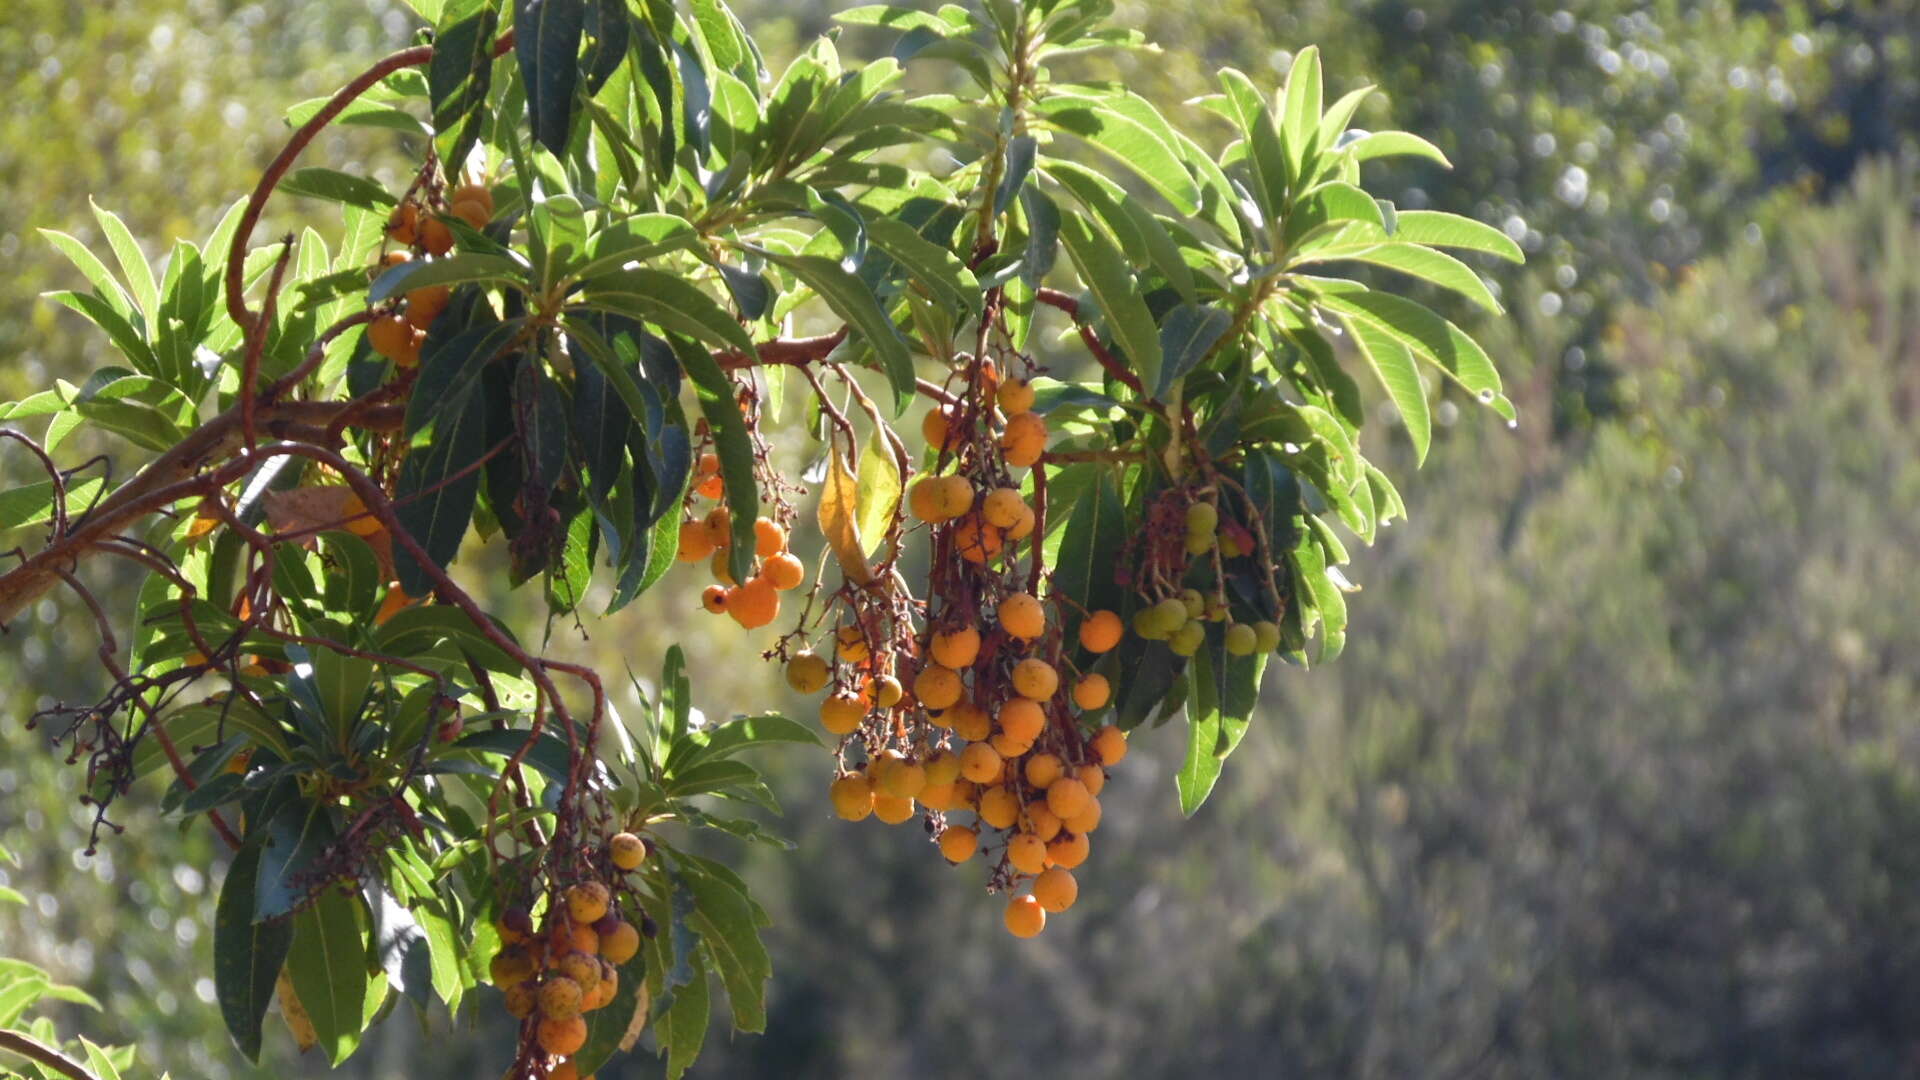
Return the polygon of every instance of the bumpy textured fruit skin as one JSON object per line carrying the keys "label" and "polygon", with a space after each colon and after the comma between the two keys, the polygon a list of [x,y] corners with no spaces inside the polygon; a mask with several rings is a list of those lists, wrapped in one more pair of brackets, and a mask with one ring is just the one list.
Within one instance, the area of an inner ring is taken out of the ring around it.
{"label": "bumpy textured fruit skin", "polygon": [[1057,755],[1050,753],[1038,753],[1026,759],[1023,769],[1024,775],[1029,786],[1037,790],[1044,790],[1064,774],[1064,763]]}
{"label": "bumpy textured fruit skin", "polygon": [[596,922],[608,913],[610,902],[610,892],[604,884],[596,881],[579,883],[568,889],[565,897],[569,915],[575,922],[590,924]]}
{"label": "bumpy textured fruit skin", "polygon": [[981,643],[979,631],[972,627],[962,627],[950,631],[936,632],[931,639],[930,650],[936,663],[948,668],[958,670],[968,668],[978,659]]}
{"label": "bumpy textured fruit skin", "polygon": [[913,817],[916,810],[915,800],[908,798],[903,798],[877,793],[874,797],[873,813],[876,818],[889,825],[901,824]]}
{"label": "bumpy textured fruit skin", "polygon": [[1055,865],[1070,870],[1079,866],[1084,862],[1090,851],[1089,841],[1084,834],[1072,834],[1064,832],[1048,845],[1048,853]]}
{"label": "bumpy textured fruit skin", "polygon": [[1003,598],[996,611],[998,620],[1002,628],[1011,635],[1022,640],[1030,640],[1040,637],[1045,629],[1045,611],[1039,600],[1030,594],[1016,593]]}
{"label": "bumpy textured fruit skin", "polygon": [[787,530],[771,519],[762,517],[755,520],[754,525],[756,555],[761,558],[767,558],[784,552],[787,547]]}
{"label": "bumpy textured fruit skin", "polygon": [[1042,871],[1032,885],[1032,895],[1044,910],[1051,913],[1060,913],[1071,907],[1077,898],[1077,881],[1067,869],[1056,866]]}
{"label": "bumpy textured fruit skin", "polygon": [[830,678],[830,669],[825,659],[809,651],[803,651],[793,656],[786,665],[785,676],[788,683],[795,691],[804,694],[816,693],[825,687]]}
{"label": "bumpy textured fruit skin", "polygon": [[1103,813],[1102,806],[1097,798],[1091,798],[1085,807],[1072,817],[1064,820],[1063,825],[1066,830],[1079,834],[1088,834],[1098,829]]}
{"label": "bumpy textured fruit skin", "polygon": [[579,984],[570,978],[557,977],[546,980],[538,991],[539,1008],[543,1017],[563,1020],[580,1015],[584,994]]}
{"label": "bumpy textured fruit skin", "polygon": [[503,992],[505,1008],[509,1015],[517,1019],[523,1019],[532,1014],[538,1004],[537,994],[531,983],[522,981],[506,987]]}
{"label": "bumpy textured fruit skin", "polygon": [[1002,411],[1010,417],[1029,412],[1035,404],[1036,392],[1025,380],[1009,380],[1000,386],[996,394],[996,399]]}
{"label": "bumpy textured fruit skin", "polygon": [[1045,712],[1039,704],[1031,699],[1022,697],[1009,700],[1000,709],[997,718],[1001,731],[1016,740],[1029,743],[1037,739],[1045,727]]}
{"label": "bumpy textured fruit skin", "polygon": [[1000,776],[1002,769],[1002,758],[988,743],[976,742],[966,747],[960,755],[961,774],[966,780],[976,783],[988,783]]}
{"label": "bumpy textured fruit skin", "polygon": [[645,859],[647,852],[645,842],[635,834],[628,832],[620,832],[608,840],[608,850],[610,861],[619,869],[626,871],[637,869]]}
{"label": "bumpy textured fruit skin", "polygon": [[805,580],[805,567],[799,558],[788,552],[781,552],[767,559],[763,565],[762,576],[779,591],[790,591],[800,586]]}
{"label": "bumpy textured fruit skin", "polygon": [[536,1035],[539,1046],[548,1054],[564,1057],[576,1053],[584,1046],[587,1036],[586,1024],[582,1018],[576,1016],[565,1020],[543,1019],[538,1026]]}
{"label": "bumpy textured fruit skin", "polygon": [[583,994],[598,986],[601,976],[601,964],[597,957],[584,952],[573,952],[562,957],[558,965],[559,973],[580,985]]}
{"label": "bumpy textured fruit skin", "polygon": [[1046,860],[1046,844],[1038,836],[1030,833],[1018,833],[1009,840],[1007,848],[1007,860],[1017,870],[1023,873],[1036,874],[1044,869]]}
{"label": "bumpy textured fruit skin", "polygon": [[1014,898],[1009,904],[1003,917],[1006,928],[1017,938],[1030,938],[1036,936],[1045,928],[1046,912],[1034,897],[1028,895]]}
{"label": "bumpy textured fruit skin", "polygon": [[951,826],[943,831],[939,839],[939,846],[942,854],[949,862],[957,864],[969,860],[978,849],[978,833],[973,829],[956,826]]}
{"label": "bumpy textured fruit skin", "polygon": [[638,952],[641,942],[637,929],[623,920],[609,933],[601,935],[601,956],[614,965],[626,964]]}
{"label": "bumpy textured fruit skin", "polygon": [[1226,629],[1224,636],[1224,646],[1227,653],[1236,656],[1249,656],[1257,649],[1258,637],[1254,627],[1244,624],[1234,624]]}
{"label": "bumpy textured fruit skin", "polygon": [[1015,690],[1024,697],[1043,702],[1051,699],[1058,688],[1059,678],[1057,671],[1047,662],[1036,657],[1030,657],[1017,662],[1012,674],[1012,680]]}
{"label": "bumpy textured fruit skin", "polygon": [[768,625],[778,617],[781,602],[779,592],[765,577],[756,577],[735,588],[728,598],[727,612],[745,629],[757,629]]}
{"label": "bumpy textured fruit skin", "polygon": [[1047,788],[1046,797],[1049,808],[1064,821],[1070,819],[1084,809],[1092,797],[1083,783],[1075,778],[1061,778]]}
{"label": "bumpy textured fruit skin", "polygon": [[850,821],[861,821],[874,812],[874,796],[871,784],[864,776],[853,775],[836,779],[830,787],[830,800],[838,817]]}
{"label": "bumpy textured fruit skin", "polygon": [[1016,415],[1009,419],[1000,443],[1004,459],[1009,466],[1019,468],[1030,467],[1039,461],[1044,454],[1047,436],[1046,423],[1037,415],[1029,412]]}
{"label": "bumpy textured fruit skin", "polygon": [[982,516],[991,524],[1002,529],[1012,528],[1021,516],[1021,511],[1026,505],[1018,490],[1010,487],[996,488],[986,496],[982,508]]}
{"label": "bumpy textured fruit skin", "polygon": [[858,729],[866,713],[866,707],[855,695],[841,692],[825,699],[820,706],[820,718],[823,729],[831,734],[846,735]]}
{"label": "bumpy textured fruit skin", "polygon": [[928,708],[937,709],[949,708],[960,701],[964,687],[958,674],[953,670],[937,664],[929,664],[916,675],[914,683],[914,693],[918,700]]}
{"label": "bumpy textured fruit skin", "polygon": [[982,821],[996,829],[1010,828],[1016,823],[1021,809],[1019,799],[1013,792],[1002,786],[994,786],[981,791],[978,813]]}
{"label": "bumpy textured fruit skin", "polygon": [[1125,757],[1128,749],[1128,743],[1124,733],[1117,727],[1109,725],[1097,732],[1092,741],[1092,748],[1104,764],[1110,767],[1115,765]]}
{"label": "bumpy textured fruit skin", "polygon": [[713,554],[714,546],[703,523],[694,521],[683,521],[679,527],[679,545],[676,557],[681,563],[695,563],[708,558]]}
{"label": "bumpy textured fruit skin", "polygon": [[1118,615],[1112,611],[1100,610],[1092,613],[1080,624],[1078,633],[1081,645],[1093,653],[1105,653],[1117,646],[1123,635],[1124,627]]}
{"label": "bumpy textured fruit skin", "polygon": [[1093,710],[1102,708],[1111,700],[1111,687],[1105,676],[1095,673],[1091,673],[1078,680],[1073,689],[1073,697],[1075,704],[1084,710]]}

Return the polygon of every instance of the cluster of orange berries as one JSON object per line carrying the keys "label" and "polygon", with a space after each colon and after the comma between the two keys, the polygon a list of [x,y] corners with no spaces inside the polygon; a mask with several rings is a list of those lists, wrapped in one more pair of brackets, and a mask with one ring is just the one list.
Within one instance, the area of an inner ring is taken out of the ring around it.
{"label": "cluster of orange berries", "polygon": [[[1032,535],[1037,515],[1015,487],[995,487],[980,499],[979,513],[972,513],[978,493],[973,482],[963,475],[925,476],[909,489],[909,511],[918,519],[934,526],[952,523],[953,549],[968,562],[982,566],[1000,557],[1007,543],[1016,543]],[[1036,464],[1044,454],[1049,431],[1043,418],[1031,411],[1036,393],[1026,381],[1012,380],[998,386],[995,398],[1007,420],[997,444],[1003,460],[1010,467],[1025,468]],[[948,412],[933,409],[922,423],[922,432],[929,446],[942,451],[955,449],[962,436]]]}
{"label": "cluster of orange berries", "polygon": [[[717,583],[703,590],[702,605],[710,614],[728,614],[745,629],[756,629],[772,623],[780,613],[780,594],[798,588],[805,580],[805,565],[788,548],[788,530],[774,519],[763,516],[754,521],[756,572],[744,582],[736,581],[729,566],[733,539],[733,522],[730,510],[722,505],[711,508],[702,518],[684,520],[680,526],[678,556],[680,562],[694,563],[710,559],[710,569]],[[704,453],[696,470],[694,494],[716,501],[725,495],[717,454]]]}
{"label": "cluster of orange berries", "polygon": [[[377,317],[368,325],[367,338],[372,351],[404,368],[417,366],[428,328],[450,302],[450,289],[445,285],[423,287],[406,293],[404,308]],[[423,212],[419,203],[410,200],[398,206],[388,218],[387,233],[397,244],[437,257],[447,254],[455,244],[451,228],[440,218]],[[472,184],[459,187],[452,193],[450,213],[477,230],[483,228],[493,217],[494,203],[491,191],[484,185]],[[388,266],[408,261],[414,256],[410,250],[396,250],[385,256]]]}
{"label": "cluster of orange berries", "polygon": [[[519,908],[508,911],[494,922],[503,946],[490,962],[490,980],[503,992],[508,1013],[523,1023],[523,1037],[530,1037],[551,1062],[550,1080],[578,1080],[578,1070],[569,1059],[585,1045],[588,1029],[583,1015],[611,1004],[620,986],[619,968],[637,956],[641,947],[641,931],[620,917],[607,883],[587,881],[569,887],[547,914],[546,928],[536,933],[530,912]],[[644,840],[624,831],[609,839],[606,851],[609,862],[619,871],[637,870],[648,854]]]}

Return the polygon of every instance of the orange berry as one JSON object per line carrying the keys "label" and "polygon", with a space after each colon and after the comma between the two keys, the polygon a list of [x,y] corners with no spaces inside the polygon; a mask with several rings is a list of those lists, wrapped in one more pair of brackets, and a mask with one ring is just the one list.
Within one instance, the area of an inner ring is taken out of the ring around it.
{"label": "orange berry", "polygon": [[578,1016],[565,1019],[544,1019],[538,1024],[537,1041],[542,1050],[551,1055],[564,1057],[574,1054],[584,1046],[587,1036],[587,1028],[584,1020]]}
{"label": "orange berry", "polygon": [[729,551],[723,547],[715,552],[709,563],[710,574],[718,582],[727,586],[733,586],[737,583],[731,571],[731,556]]}
{"label": "orange berry", "polygon": [[1041,702],[1051,699],[1058,689],[1059,677],[1055,669],[1045,661],[1033,656],[1017,662],[1012,673],[1012,683],[1016,691],[1023,696]]}
{"label": "orange berry", "polygon": [[945,667],[958,670],[971,666],[978,658],[981,642],[979,631],[972,627],[962,627],[951,631],[937,632],[932,636],[930,650],[935,660]]}
{"label": "orange berry", "polygon": [[1046,789],[1046,800],[1050,809],[1065,822],[1081,812],[1093,798],[1084,784],[1075,778],[1068,777],[1057,780]]}
{"label": "orange berry", "polygon": [[986,739],[992,734],[992,719],[985,710],[969,702],[958,705],[947,712],[943,717],[956,735],[971,742],[978,742]]}
{"label": "orange berry", "polygon": [[1065,767],[1063,762],[1057,755],[1049,753],[1039,753],[1027,759],[1024,766],[1024,775],[1029,785],[1037,790],[1044,790],[1063,775]]}
{"label": "orange berry", "polygon": [[1037,799],[1027,804],[1025,811],[1028,830],[1045,842],[1050,842],[1061,833],[1063,823],[1046,805],[1043,799]]}
{"label": "orange berry", "polygon": [[479,202],[464,199],[451,204],[451,215],[476,230],[484,230],[491,217],[491,211]]}
{"label": "orange berry", "polygon": [[914,691],[917,698],[925,707],[936,709],[945,709],[959,702],[963,693],[963,685],[957,672],[937,664],[929,664],[921,669],[914,679]]}
{"label": "orange berry", "polygon": [[1000,709],[997,719],[1001,731],[1016,740],[1028,743],[1035,741],[1045,729],[1046,715],[1041,705],[1031,699],[1022,697],[1010,699]]}
{"label": "orange berry", "polygon": [[978,813],[982,821],[996,829],[1009,829],[1017,822],[1021,808],[1019,798],[1005,786],[996,785],[985,789],[979,795]]}
{"label": "orange berry", "polygon": [[915,801],[911,798],[905,798],[876,793],[873,800],[873,813],[876,818],[889,825],[902,824],[914,816],[916,809]]}
{"label": "orange berry", "polygon": [[911,799],[917,797],[926,785],[926,774],[923,766],[900,756],[897,752],[891,751],[876,761],[873,776],[874,785],[883,793],[893,797]]}
{"label": "orange berry", "polygon": [[526,980],[534,973],[534,965],[527,950],[514,946],[510,946],[497,952],[489,963],[489,976],[495,986],[503,989]]}
{"label": "orange berry", "polygon": [[393,358],[397,367],[410,369],[418,365],[422,356],[426,336],[423,331],[413,330],[407,344],[400,354]]}
{"label": "orange berry", "polygon": [[694,489],[697,495],[710,499],[721,499],[725,493],[725,485],[724,480],[718,473],[705,477],[697,482]]}
{"label": "orange berry", "polygon": [[1100,823],[1103,811],[1100,803],[1097,798],[1090,798],[1086,806],[1078,813],[1070,818],[1064,819],[1062,823],[1065,829],[1077,834],[1088,834],[1097,829]]}
{"label": "orange berry", "polygon": [[1048,854],[1056,866],[1071,870],[1082,864],[1089,854],[1090,844],[1085,834],[1075,834],[1063,833],[1048,845]]}
{"label": "orange berry", "polygon": [[1042,908],[1051,913],[1060,913],[1071,907],[1077,898],[1077,882],[1067,869],[1056,866],[1041,873],[1032,885],[1032,894]]}
{"label": "orange berry", "polygon": [[1036,414],[1028,412],[1018,414],[1010,418],[999,443],[1004,458],[1008,465],[1014,467],[1030,467],[1039,461],[1046,449],[1047,429],[1044,420]]}
{"label": "orange berry", "polygon": [[1031,938],[1043,931],[1046,921],[1046,913],[1037,900],[1031,895],[1015,897],[1009,904],[1004,915],[1005,926],[1015,936],[1021,938]]}
{"label": "orange berry", "polygon": [[755,520],[754,525],[756,555],[763,559],[779,554],[787,549],[788,538],[787,530],[770,518],[760,517]]}
{"label": "orange berry", "polygon": [[858,729],[867,712],[866,706],[853,694],[841,693],[828,698],[820,705],[820,719],[823,728],[831,734],[847,735]]}
{"label": "orange berry", "polygon": [[1045,630],[1045,611],[1039,600],[1027,593],[1015,593],[1004,598],[997,607],[998,623],[1013,637],[1023,640],[1032,640],[1041,636]]}
{"label": "orange berry", "polygon": [[1025,539],[1031,535],[1037,523],[1037,516],[1033,509],[1023,503],[1019,509],[1019,516],[1015,523],[1005,530],[1004,538],[1009,542],[1015,542]]}
{"label": "orange berry", "polygon": [[375,319],[368,327],[366,333],[369,346],[376,353],[388,359],[397,361],[408,350],[414,330],[402,316],[389,314]]}
{"label": "orange berry", "polygon": [[936,480],[937,487],[936,492],[941,513],[947,519],[953,519],[965,514],[972,508],[976,496],[972,483],[962,476],[950,475]]}
{"label": "orange berry", "polygon": [[553,1068],[548,1074],[548,1080],[581,1080],[577,1068],[572,1061],[565,1061]]}
{"label": "orange berry", "polygon": [[1123,635],[1124,627],[1118,615],[1111,611],[1100,610],[1092,612],[1079,626],[1079,639],[1082,646],[1095,654],[1108,652],[1118,645]]}
{"label": "orange berry", "polygon": [[376,626],[383,625],[411,603],[411,599],[398,584],[394,583],[390,585],[374,620]]}
{"label": "orange berry", "polygon": [[1003,530],[1013,527],[1021,517],[1021,510],[1027,506],[1019,491],[1010,487],[1001,487],[989,493],[982,505],[982,516],[991,524]]}
{"label": "orange berry", "polygon": [[917,798],[920,804],[930,811],[943,812],[956,809],[956,797],[955,784],[950,782],[942,784],[929,783],[922,788]]}
{"label": "orange berry", "polygon": [[1083,710],[1095,710],[1104,707],[1111,700],[1111,688],[1109,682],[1104,676],[1097,673],[1090,673],[1078,680],[1074,686],[1072,693],[1075,703]]}
{"label": "orange berry", "polygon": [[611,896],[607,886],[597,880],[574,885],[567,891],[565,898],[569,916],[576,922],[588,924],[596,922],[608,913]]}
{"label": "orange berry", "polygon": [[581,1011],[583,992],[579,984],[565,976],[547,979],[538,990],[538,1002],[540,1011],[544,1017],[562,1020],[578,1016]]}
{"label": "orange berry", "polygon": [[1124,733],[1117,726],[1107,725],[1098,731],[1091,742],[1092,748],[1104,765],[1111,766],[1115,765],[1127,755],[1128,743]]}
{"label": "orange berry", "polygon": [[941,832],[938,842],[941,853],[951,863],[957,864],[969,860],[978,849],[978,833],[973,829],[956,826],[950,826]]}
{"label": "orange berry", "polygon": [[705,559],[712,555],[715,549],[703,522],[683,521],[679,528],[679,546],[677,557],[680,562],[691,563]]}
{"label": "orange berry", "polygon": [[976,783],[988,783],[1000,777],[1002,766],[1002,758],[991,746],[983,742],[975,742],[968,745],[959,756],[961,774],[966,780]]}
{"label": "orange berry", "polygon": [[1033,746],[1033,740],[1027,740],[1002,732],[992,736],[988,743],[1004,758],[1008,760],[1011,768],[1012,759],[1018,758],[1030,751]]}
{"label": "orange berry", "polygon": [[490,218],[495,208],[495,202],[491,189],[483,184],[464,184],[455,189],[449,197],[450,203],[473,202],[478,203]]}
{"label": "orange berry", "polygon": [[844,820],[860,821],[872,814],[876,805],[871,784],[865,776],[855,774],[843,777],[834,781],[830,787],[830,800],[837,815]]}
{"label": "orange berry", "polygon": [[437,218],[427,218],[421,225],[419,231],[421,245],[432,255],[438,257],[450,252],[454,245],[454,237],[450,228],[442,221]]}
{"label": "orange berry", "polygon": [[1017,870],[1023,873],[1036,874],[1045,868],[1046,856],[1046,844],[1037,836],[1030,833],[1020,833],[1011,838],[1007,846],[1007,861]]}
{"label": "orange berry", "polygon": [[703,520],[710,542],[717,549],[728,549],[732,544],[732,525],[731,514],[727,507],[719,506],[710,510]]}
{"label": "orange berry", "polygon": [[1012,379],[1001,385],[996,394],[996,399],[1002,411],[1010,417],[1030,412],[1035,402],[1036,393],[1029,383],[1023,380]]}
{"label": "orange berry", "polygon": [[964,559],[977,565],[984,564],[999,555],[1003,548],[1003,535],[1001,530],[990,524],[985,524],[973,519],[968,519],[956,526],[953,535],[955,548]]}
{"label": "orange berry", "polygon": [[935,525],[948,519],[941,507],[939,477],[922,477],[911,485],[908,492],[908,509],[916,519]]}
{"label": "orange berry", "polygon": [[927,758],[923,764],[926,782],[929,786],[950,784],[961,777],[961,763],[959,755],[950,750],[942,749]]}
{"label": "orange berry", "polygon": [[396,250],[387,253],[383,258],[384,264],[389,267],[396,266],[412,260],[412,254],[403,250]]}
{"label": "orange berry", "polygon": [[732,590],[728,602],[728,613],[743,627],[750,630],[766,626],[779,616],[780,596],[778,590],[764,577],[756,577]]}
{"label": "orange berry", "polygon": [[450,285],[433,285],[411,290],[406,294],[406,308],[409,320],[416,328],[424,329],[449,305],[451,294]]}
{"label": "orange berry", "polygon": [[869,659],[870,650],[862,630],[856,626],[842,626],[836,632],[836,653],[840,660],[851,663],[860,663]]}
{"label": "orange berry", "polygon": [[410,202],[399,205],[390,215],[387,224],[387,233],[396,243],[410,247],[416,242],[418,235],[419,209],[416,204]]}
{"label": "orange berry", "polygon": [[709,613],[718,615],[726,612],[729,598],[729,592],[725,587],[716,584],[707,586],[702,594],[702,605]]}
{"label": "orange berry", "polygon": [[505,1007],[508,1014],[516,1019],[523,1019],[532,1014],[537,1007],[538,1001],[536,992],[531,983],[524,981],[507,986],[503,992],[505,999]]}
{"label": "orange berry", "polygon": [[965,780],[957,780],[952,787],[952,810],[977,810],[979,795],[979,785]]}
{"label": "orange berry", "polygon": [[646,857],[647,849],[644,841],[632,832],[619,832],[608,840],[608,852],[610,860],[619,870],[630,871],[639,867]]}
{"label": "orange berry", "polygon": [[892,708],[900,703],[906,694],[898,680],[889,675],[883,675],[870,681],[871,692],[874,701],[882,708]]}
{"label": "orange berry", "polygon": [[805,578],[805,566],[798,557],[784,551],[767,558],[762,567],[762,574],[778,591],[790,591],[803,583]]}
{"label": "orange berry", "polygon": [[601,936],[601,955],[610,963],[616,965],[625,964],[636,955],[640,947],[640,938],[637,929],[621,919],[610,932]]}
{"label": "orange berry", "polygon": [[1107,777],[1103,768],[1097,764],[1089,763],[1078,766],[1075,771],[1075,776],[1087,790],[1090,796],[1096,796],[1103,790]]}

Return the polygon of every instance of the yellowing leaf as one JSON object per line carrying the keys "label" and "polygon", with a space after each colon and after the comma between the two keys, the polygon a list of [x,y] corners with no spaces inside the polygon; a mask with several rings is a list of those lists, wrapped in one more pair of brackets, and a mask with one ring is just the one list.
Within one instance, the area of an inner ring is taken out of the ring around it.
{"label": "yellowing leaf", "polygon": [[855,524],[862,551],[867,556],[872,556],[889,529],[902,494],[902,481],[895,455],[880,431],[876,430],[862,454],[858,471],[855,505]]}
{"label": "yellowing leaf", "polygon": [[277,979],[276,990],[283,1020],[294,1038],[297,1050],[303,1053],[318,1044],[318,1033],[308,1013],[294,989],[288,971],[283,968]]}
{"label": "yellowing leaf", "polygon": [[861,543],[859,527],[857,523],[858,483],[836,444],[832,449],[827,474],[823,482],[818,510],[818,522],[824,536],[839,562],[847,579],[857,584],[867,584],[872,578]]}

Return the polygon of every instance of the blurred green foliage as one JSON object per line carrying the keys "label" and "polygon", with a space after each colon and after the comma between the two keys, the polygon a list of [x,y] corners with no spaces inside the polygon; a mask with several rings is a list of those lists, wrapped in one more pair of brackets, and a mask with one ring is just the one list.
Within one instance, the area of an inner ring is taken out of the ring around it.
{"label": "blurred green foliage", "polygon": [[[1920,837],[1913,717],[1920,716],[1920,586],[1909,569],[1920,542],[1920,254],[1915,3],[1666,3],[1226,3],[1120,6],[1168,50],[1149,64],[1107,72],[1159,101],[1206,93],[1205,70],[1233,63],[1270,82],[1305,42],[1321,44],[1332,91],[1374,80],[1385,90],[1355,122],[1428,133],[1457,166],[1393,176],[1399,202],[1465,212],[1510,230],[1534,252],[1526,269],[1490,272],[1517,316],[1504,355],[1521,357],[1519,434],[1461,422],[1411,485],[1422,509],[1353,568],[1373,597],[1341,664],[1283,678],[1218,795],[1192,823],[1171,813],[1178,736],[1143,732],[1115,781],[1078,917],[1033,943],[1008,940],[969,871],[946,871],[878,827],[846,827],[822,809],[823,763],[797,754],[775,766],[800,852],[749,867],[774,916],[778,969],[767,1036],[711,1045],[702,1076],[1004,1075],[1010,1062],[1057,1062],[1072,1075],[1607,1076],[1893,1076],[1920,1069],[1920,905],[1911,896]],[[0,82],[22,106],[0,117],[1,377],[11,394],[81,365],[91,342],[33,295],[71,282],[33,226],[86,233],[92,192],[147,238],[200,234],[272,153],[283,107],[326,90],[408,33],[393,5],[330,0],[278,7],[198,0],[18,0],[0,14]],[[101,997],[108,1011],[63,1017],[62,1030],[142,1045],[144,1061],[180,1076],[242,1076],[202,981],[217,855],[204,829],[178,834],[129,799],[128,831],[87,859],[78,779],[17,723],[41,700],[96,690],[89,643],[51,608],[0,651],[0,677],[14,688],[0,732],[0,840],[26,861],[5,875],[30,906],[0,910],[0,942]],[[471,1076],[501,1033],[446,1026],[427,1036],[408,1023],[383,1024],[350,1075]],[[577,646],[617,679],[695,626],[690,598],[668,588]],[[775,701],[772,674],[742,663],[745,635],[705,620],[686,643],[696,665],[746,671],[721,713]],[[830,6],[744,4],[745,17],[788,20],[794,43],[825,29]],[[392,147],[362,131],[314,152],[377,173]],[[320,1075],[274,1038],[260,1075]]]}

